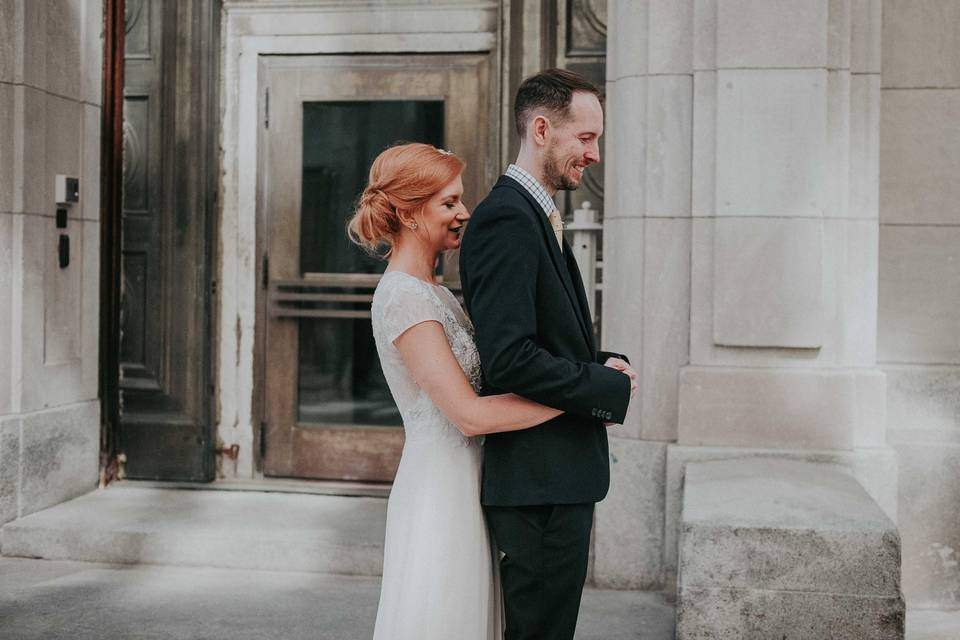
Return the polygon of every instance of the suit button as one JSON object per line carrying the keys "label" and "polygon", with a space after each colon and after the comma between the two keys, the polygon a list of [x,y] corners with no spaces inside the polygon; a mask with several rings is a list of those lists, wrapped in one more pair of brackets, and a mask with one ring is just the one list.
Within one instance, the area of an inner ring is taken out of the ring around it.
{"label": "suit button", "polygon": [[608,419],[612,418],[612,412],[608,411],[607,411],[605,415],[606,419]]}
{"label": "suit button", "polygon": [[597,417],[597,410],[596,408],[592,408],[591,410],[591,414],[593,417]]}

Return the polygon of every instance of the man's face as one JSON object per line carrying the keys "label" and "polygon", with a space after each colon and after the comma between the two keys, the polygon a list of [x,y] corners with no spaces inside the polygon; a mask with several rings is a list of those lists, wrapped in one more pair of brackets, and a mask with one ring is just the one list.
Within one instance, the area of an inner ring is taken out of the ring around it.
{"label": "man's face", "polygon": [[564,122],[552,123],[545,150],[543,174],[546,184],[543,186],[557,190],[575,190],[580,186],[586,166],[600,161],[599,139],[603,132],[603,112],[598,99],[592,92],[575,92],[571,102],[569,118]]}

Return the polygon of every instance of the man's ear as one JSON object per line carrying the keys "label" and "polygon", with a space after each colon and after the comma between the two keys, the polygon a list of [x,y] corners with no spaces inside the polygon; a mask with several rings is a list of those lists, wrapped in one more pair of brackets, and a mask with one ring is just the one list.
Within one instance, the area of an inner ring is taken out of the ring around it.
{"label": "man's ear", "polygon": [[538,144],[544,144],[547,133],[550,126],[549,120],[544,115],[536,115],[531,123],[531,129],[534,141]]}

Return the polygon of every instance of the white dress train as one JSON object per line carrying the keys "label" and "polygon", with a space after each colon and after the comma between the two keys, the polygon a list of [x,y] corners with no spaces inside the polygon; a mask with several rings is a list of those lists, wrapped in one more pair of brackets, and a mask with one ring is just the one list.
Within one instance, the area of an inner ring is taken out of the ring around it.
{"label": "white dress train", "polygon": [[451,291],[400,271],[385,272],[374,294],[372,305],[373,332],[385,377],[404,423],[405,445],[388,503],[382,586],[373,640],[501,640],[503,627],[500,588],[489,537],[480,502],[481,438],[464,437],[414,382],[392,340],[420,322],[435,320],[442,325],[455,357],[475,389],[479,389],[480,365],[470,320]]}

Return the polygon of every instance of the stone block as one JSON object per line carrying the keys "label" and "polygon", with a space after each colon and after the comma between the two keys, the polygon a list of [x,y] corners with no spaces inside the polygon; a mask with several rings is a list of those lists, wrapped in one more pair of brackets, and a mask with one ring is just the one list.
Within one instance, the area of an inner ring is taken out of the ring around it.
{"label": "stone block", "polygon": [[0,525],[16,518],[18,514],[18,501],[20,470],[20,438],[21,420],[19,415],[0,419]]}
{"label": "stone block", "polygon": [[[633,363],[643,358],[643,334],[642,330],[644,307],[643,287],[644,275],[645,219],[641,218],[616,218],[604,220],[604,262],[602,326],[603,348],[626,354]],[[626,421],[622,427],[618,427],[624,436],[640,437],[640,405],[644,396],[639,395],[631,401]]]}
{"label": "stone block", "polygon": [[26,515],[91,491],[97,486],[99,469],[100,408],[98,400],[22,415],[22,434],[20,516]]}
{"label": "stone block", "polygon": [[656,589],[660,587],[663,544],[664,482],[665,474],[666,444],[618,437],[614,428],[610,440],[611,487],[607,497],[597,504],[594,529],[594,581],[597,587],[619,589]]}
{"label": "stone block", "polygon": [[[81,103],[51,95],[46,98],[45,152],[46,169],[43,179],[42,198],[38,208],[26,211],[51,216],[55,214],[55,176],[58,174],[81,178],[85,124],[84,107]],[[72,219],[79,219],[81,215],[81,207],[74,205],[68,209],[68,216]],[[81,206],[84,201],[88,185],[81,184]]]}
{"label": "stone block", "polygon": [[[84,235],[81,221],[69,220],[66,229],[56,229],[53,218],[30,215],[25,217],[25,227],[43,236],[44,269],[43,274],[43,325],[40,333],[43,353],[40,363],[45,366],[75,363],[81,358],[82,302],[85,292],[83,288]],[[66,268],[60,268],[58,262],[58,243],[61,236],[67,236],[70,243],[70,263]],[[24,296],[33,294],[25,291]]]}
{"label": "stone block", "polygon": [[852,73],[860,74],[869,73],[878,75],[881,71],[881,49],[882,13],[883,5],[882,0],[851,0],[850,10],[851,22],[851,29],[850,38],[851,42],[850,69]]}
{"label": "stone block", "polygon": [[824,221],[824,263],[825,317],[832,319],[824,347],[820,353],[820,360],[845,367],[871,367],[876,361],[878,273],[878,245],[879,227],[875,220],[837,220],[829,219]]}
{"label": "stone block", "polygon": [[[18,39],[18,33],[22,32],[22,25],[19,20],[18,7],[19,2],[15,0],[0,0],[0,82],[11,83],[16,80],[16,69],[20,59],[20,49]],[[5,136],[0,139],[6,141],[10,139]],[[0,113],[6,113],[1,109]],[[4,134],[1,130],[0,135]]]}
{"label": "stone block", "polygon": [[607,5],[607,52],[606,65],[607,79],[611,81],[646,75],[648,70],[648,17],[649,13],[648,2],[612,2]]}
{"label": "stone block", "polygon": [[766,458],[690,463],[685,473],[678,572],[678,638],[796,637],[903,638],[904,606],[900,591],[900,541],[895,525],[852,476],[833,465]]}
{"label": "stone block", "polygon": [[665,585],[675,584],[681,505],[685,468],[690,461],[735,460],[757,458],[773,458],[833,465],[848,470],[855,477],[891,520],[897,521],[898,506],[897,479],[897,460],[895,451],[887,447],[849,451],[827,450],[741,448],[729,447],[694,447],[672,444],[667,447],[664,546],[664,563]]}
{"label": "stone block", "polygon": [[768,458],[755,458],[731,461],[698,462],[687,464],[681,520],[680,565],[681,586],[828,592],[880,596],[897,596],[900,582],[899,543],[896,527],[852,476],[832,465]]}
{"label": "stone block", "polygon": [[[66,230],[56,229],[53,218],[34,215],[15,215],[14,225],[21,230],[23,246],[23,283],[21,305],[22,382],[19,389],[21,410],[29,412],[94,398],[90,391],[96,377],[97,349],[97,313],[92,309],[97,303],[97,261],[96,243],[88,256],[85,242],[99,242],[92,231],[98,223],[91,221],[85,233],[83,222],[70,220]],[[57,244],[61,231],[70,237],[71,261],[68,267],[60,269],[57,263]]]}
{"label": "stone block", "polygon": [[22,37],[22,74],[17,79],[27,85],[42,90],[46,90],[47,74],[47,12],[48,0],[41,0],[26,2],[22,0],[18,3],[22,9],[23,20]]}
{"label": "stone block", "polygon": [[883,225],[880,231],[879,293],[878,310],[878,360],[890,363],[956,364],[960,362],[960,289],[960,226],[892,226]]}
{"label": "stone block", "polygon": [[828,69],[848,71],[850,67],[851,49],[851,31],[852,9],[850,0],[827,0],[828,4],[827,31],[827,59],[826,64]]}
{"label": "stone block", "polygon": [[82,157],[81,180],[82,193],[79,214],[84,220],[100,220],[100,155],[101,111],[99,107],[87,104],[83,108],[84,123],[84,132],[82,144]]}
{"label": "stone block", "polygon": [[789,369],[702,367],[683,367],[680,374],[678,442],[687,445],[710,446],[825,449],[851,449],[862,439],[874,447],[883,443],[884,374],[877,370]]}
{"label": "stone block", "polygon": [[789,640],[802,640],[816,638],[842,638],[846,640],[900,640],[904,639],[905,607],[901,597],[868,597],[829,593],[786,593],[776,591],[693,588],[680,589],[677,606],[676,640],[762,640],[774,638]]}
{"label": "stone block", "polygon": [[[19,193],[15,192],[13,211],[18,212],[40,213],[53,205],[46,197],[47,157],[46,153],[47,135],[47,93],[28,86],[15,87],[16,110],[22,125],[23,146],[22,151],[22,173],[19,177],[21,184],[17,185],[21,188]],[[49,185],[51,197],[54,185]]]}
{"label": "stone block", "polygon": [[90,491],[81,497],[6,524],[2,530],[2,555],[117,563],[185,565],[258,570],[336,573],[354,575],[380,575],[382,568],[386,499],[248,491],[189,491],[111,485],[107,490]]}
{"label": "stone block", "polygon": [[102,105],[103,20],[103,0],[83,0],[83,62],[82,85],[83,101],[89,105]]}
{"label": "stone block", "polygon": [[876,74],[858,74],[850,77],[850,108],[849,193],[848,215],[853,218],[877,220],[879,215],[880,127],[880,76]]}
{"label": "stone block", "polygon": [[639,217],[644,215],[646,199],[646,178],[647,132],[645,115],[647,106],[647,77],[627,77],[608,83],[606,103],[607,121],[617,123],[617,133],[606,138],[605,147],[606,159],[604,181],[605,187],[604,218],[605,222],[615,218]]}
{"label": "stone block", "polygon": [[691,215],[691,170],[693,106],[692,79],[689,75],[662,75],[648,77],[647,82],[647,93],[648,99],[646,124],[647,152],[645,181],[646,185],[646,215],[672,217]]}
{"label": "stone block", "polygon": [[81,247],[83,254],[75,256],[79,262],[78,267],[82,269],[81,277],[80,326],[80,349],[79,380],[75,392],[80,399],[89,400],[99,398],[99,374],[100,362],[99,358],[100,268],[100,224],[96,221],[84,221],[80,229],[82,236]]}
{"label": "stone block", "polygon": [[[642,307],[647,311],[642,320],[642,356],[636,367],[640,375],[640,411],[641,437],[648,440],[674,441],[677,436],[679,371],[689,360],[690,250],[690,221],[683,219],[666,219],[648,218],[645,222],[644,242],[643,297]],[[616,322],[615,315],[609,322]]]}
{"label": "stone block", "polygon": [[955,177],[960,174],[960,128],[956,124],[960,119],[960,90],[919,90],[915,91],[885,91],[881,104],[881,135],[879,147],[880,179],[880,218],[882,223],[915,224],[959,224],[960,216],[956,203],[960,198],[960,182]]}
{"label": "stone block", "polygon": [[14,235],[14,216],[0,212],[0,416],[10,413],[12,409],[14,370],[17,365],[13,354],[15,321],[19,319],[14,317],[14,313],[19,313],[14,304],[14,247],[17,240]]}
{"label": "stone block", "polygon": [[693,22],[694,0],[650,0],[648,9],[649,15],[649,64],[648,73],[653,74],[692,74],[693,36]]}
{"label": "stone block", "polygon": [[882,369],[887,377],[887,417],[888,441],[892,444],[932,444],[938,442],[949,442],[960,445],[960,422],[957,418],[960,414],[960,366],[921,366],[883,365]]}
{"label": "stone block", "polygon": [[716,175],[716,141],[717,73],[710,71],[698,71],[694,73],[693,98],[693,124],[691,185],[691,209],[694,216],[702,217],[715,215]]}
{"label": "stone block", "polygon": [[0,156],[0,214],[14,210],[15,177],[15,168],[16,160],[14,151],[15,131],[15,89],[12,85],[0,83],[0,143],[4,149]]}
{"label": "stone block", "polygon": [[838,71],[832,70],[827,72],[827,88],[826,92],[827,108],[827,129],[824,170],[822,174],[824,182],[821,191],[823,195],[822,203],[824,215],[831,218],[845,218],[849,216],[850,153],[851,115],[850,74],[847,70]]}
{"label": "stone block", "polygon": [[916,442],[895,445],[898,461],[900,525],[903,542],[903,590],[911,608],[954,608],[960,597],[960,512],[956,509],[960,501],[960,444],[941,442]]}
{"label": "stone block", "polygon": [[83,0],[46,0],[46,81],[44,87],[51,93],[78,101],[83,99],[82,79],[85,74],[83,43],[83,33],[85,22]]}
{"label": "stone block", "polygon": [[717,345],[756,347],[816,348],[822,346],[824,333],[822,264],[823,258],[823,225],[820,219],[751,218],[718,218],[715,223],[713,309],[713,340]]}
{"label": "stone block", "polygon": [[827,158],[827,133],[828,79],[826,70],[752,70],[718,71],[717,125],[717,175],[716,206],[718,215],[749,216],[821,216],[825,214],[824,169]]}
{"label": "stone block", "polygon": [[717,44],[717,0],[694,0],[693,19],[694,36],[693,41],[693,66],[695,71],[708,70],[715,70],[717,66],[716,48]]}
{"label": "stone block", "polygon": [[949,0],[932,0],[908,2],[892,2],[888,0],[883,3],[882,35],[883,87],[910,88],[960,87],[960,3]]}
{"label": "stone block", "polygon": [[809,0],[805,2],[795,2],[791,0],[724,0],[717,3],[717,68],[825,68],[827,64],[828,0]]}

